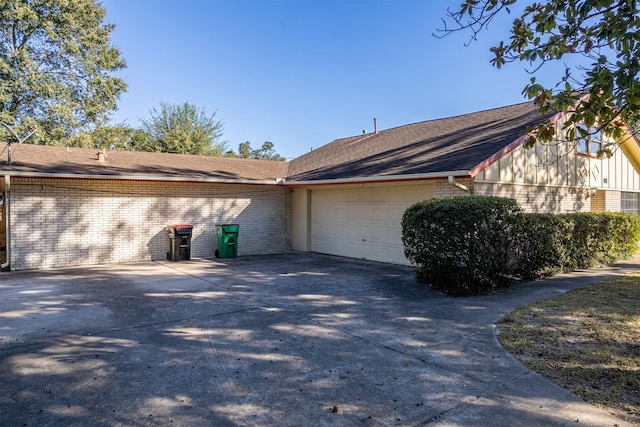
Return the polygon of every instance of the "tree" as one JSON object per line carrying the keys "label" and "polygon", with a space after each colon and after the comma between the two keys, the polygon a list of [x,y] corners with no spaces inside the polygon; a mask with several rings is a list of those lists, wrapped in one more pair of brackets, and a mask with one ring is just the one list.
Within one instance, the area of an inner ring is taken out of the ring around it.
{"label": "tree", "polygon": [[149,145],[151,138],[147,133],[140,129],[134,129],[124,124],[114,125],[115,126],[98,127],[92,131],[88,132],[83,132],[68,139],[67,145],[76,147],[93,148],[109,150],[143,151],[143,148]]}
{"label": "tree", "polygon": [[155,151],[173,153],[218,156],[223,156],[226,143],[221,141],[223,124],[215,119],[215,113],[208,116],[204,110],[186,102],[180,105],[175,104],[161,103],[159,109],[153,108],[149,111],[151,116],[148,120],[141,120],[143,129],[150,137],[148,141],[135,149],[145,151]]}
{"label": "tree", "polygon": [[[448,11],[442,34],[463,30],[471,31],[471,41],[492,22],[498,14],[509,13],[516,4],[525,6],[519,17],[513,21],[509,39],[490,49],[494,56],[491,63],[498,68],[508,63],[519,61],[527,62],[533,76],[523,90],[524,95],[535,102],[543,113],[552,110],[572,113],[564,126],[565,137],[573,138],[599,132],[619,138],[624,130],[624,123],[634,124],[640,121],[640,29],[639,0],[553,0],[533,2],[524,0],[464,0],[459,9]],[[546,87],[536,81],[535,75],[547,62],[564,60],[569,57],[581,59],[578,66],[565,66],[565,72],[554,87]],[[529,148],[537,142],[551,142],[555,137],[555,126],[547,121],[531,130],[526,144]],[[600,154],[611,154],[606,147]],[[452,22],[454,27],[448,27],[446,22]]]}
{"label": "tree", "polygon": [[245,141],[247,142],[241,143],[239,144],[238,155],[238,157],[245,158],[252,158],[252,155],[253,151],[251,147],[251,145],[249,141]]}
{"label": "tree", "polygon": [[0,0],[0,121],[12,124],[17,131],[24,132],[37,125],[39,140],[47,144],[63,144],[66,139],[82,130],[88,130],[106,121],[109,115],[116,107],[116,102],[127,86],[120,78],[114,77],[112,73],[127,67],[118,50],[109,44],[109,37],[114,26],[104,22],[106,12],[97,0]]}
{"label": "tree", "polygon": [[277,153],[274,148],[274,144],[269,141],[263,143],[262,148],[254,150],[254,158],[266,160],[285,161],[286,159]]}
{"label": "tree", "polygon": [[252,149],[249,141],[239,144],[238,153],[237,154],[231,150],[224,155],[234,157],[255,159],[279,161],[286,161],[286,158],[276,153],[273,142],[265,141],[260,149]]}

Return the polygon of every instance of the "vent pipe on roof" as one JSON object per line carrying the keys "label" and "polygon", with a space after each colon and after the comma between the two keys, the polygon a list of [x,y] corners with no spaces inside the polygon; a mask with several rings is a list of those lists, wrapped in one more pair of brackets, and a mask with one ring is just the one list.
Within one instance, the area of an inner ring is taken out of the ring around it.
{"label": "vent pipe on roof", "polygon": [[377,120],[374,116],[373,120],[374,126],[374,134],[377,134],[378,133],[377,126]]}
{"label": "vent pipe on roof", "polygon": [[97,152],[97,160],[101,162],[104,162],[105,160],[105,154],[103,150],[101,150]]}

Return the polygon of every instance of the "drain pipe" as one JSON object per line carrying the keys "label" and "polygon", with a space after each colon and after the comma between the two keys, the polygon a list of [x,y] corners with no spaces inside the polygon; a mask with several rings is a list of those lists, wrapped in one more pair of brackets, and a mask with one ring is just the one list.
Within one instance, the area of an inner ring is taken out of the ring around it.
{"label": "drain pipe", "polygon": [[470,189],[466,186],[456,181],[454,176],[450,175],[451,176],[448,176],[448,183],[468,193],[470,193]]}
{"label": "drain pipe", "polygon": [[4,211],[6,228],[5,233],[6,231],[5,246],[6,262],[1,264],[0,265],[0,271],[2,270],[9,269],[10,265],[11,256],[10,225],[10,175],[5,175],[4,179],[5,183],[5,188],[3,204],[4,204]]}

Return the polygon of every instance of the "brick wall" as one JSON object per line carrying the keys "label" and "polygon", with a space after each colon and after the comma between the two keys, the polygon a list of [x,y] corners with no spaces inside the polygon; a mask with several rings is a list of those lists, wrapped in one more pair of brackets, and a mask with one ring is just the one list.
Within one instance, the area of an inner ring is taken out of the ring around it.
{"label": "brick wall", "polygon": [[238,255],[284,252],[290,248],[290,194],[281,186],[251,185],[228,185],[201,183],[101,180],[44,179],[13,178],[12,182],[11,207],[11,266],[14,270],[46,268],[150,260],[166,260],[169,247],[169,239],[166,225],[184,223],[194,225],[191,252],[192,258],[212,258],[217,247],[216,224],[235,223],[240,225],[238,240]]}
{"label": "brick wall", "polygon": [[455,181],[469,188],[470,192],[464,190],[449,183],[448,180],[435,180],[435,198],[445,198],[450,197],[463,196],[473,194],[474,188],[474,181],[470,178],[456,178]]}
{"label": "brick wall", "polygon": [[592,212],[602,212],[606,211],[606,191],[602,190],[597,190],[594,194],[593,192],[590,203],[590,207]]}
{"label": "brick wall", "polygon": [[621,191],[605,191],[605,210],[615,212],[621,211]]}

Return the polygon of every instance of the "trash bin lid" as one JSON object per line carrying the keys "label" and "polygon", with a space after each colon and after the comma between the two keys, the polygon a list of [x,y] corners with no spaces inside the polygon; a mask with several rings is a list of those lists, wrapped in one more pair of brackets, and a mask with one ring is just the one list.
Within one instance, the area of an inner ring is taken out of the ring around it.
{"label": "trash bin lid", "polygon": [[176,224],[174,225],[169,225],[166,227],[171,228],[193,228],[193,226],[188,224]]}
{"label": "trash bin lid", "polygon": [[239,230],[239,224],[220,224],[216,225],[217,230],[221,230],[224,232],[233,232],[237,233]]}

